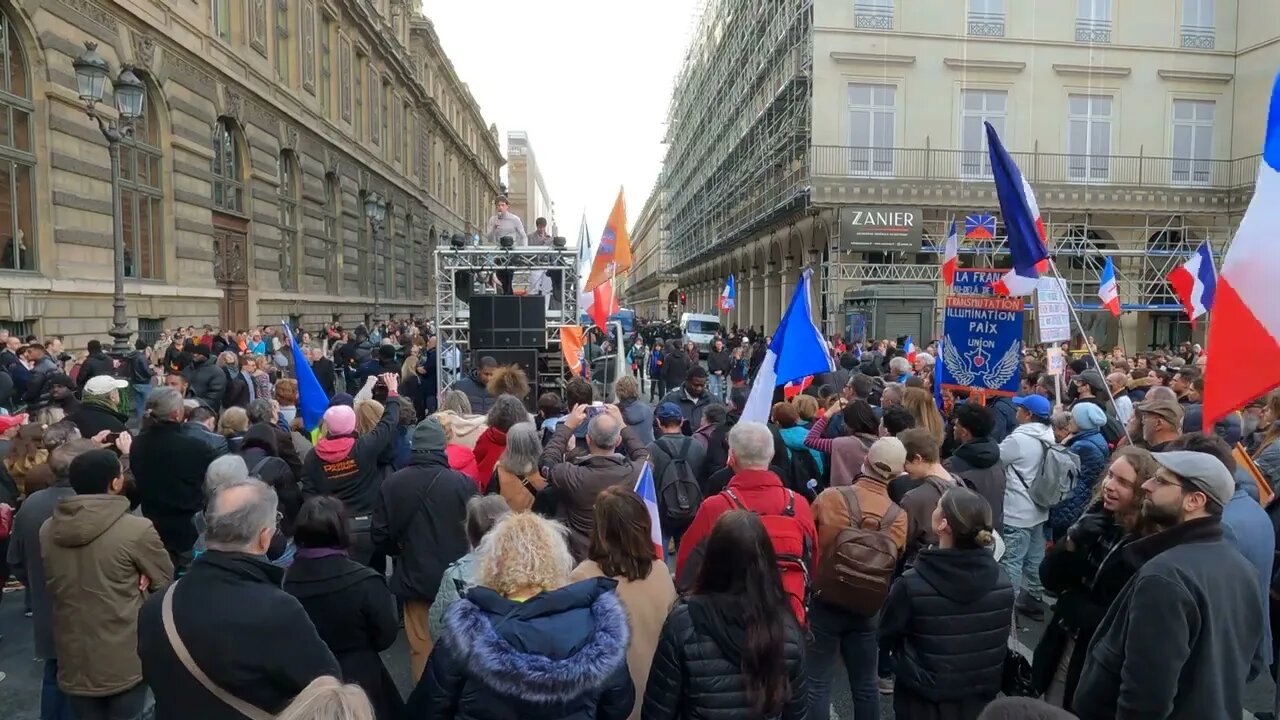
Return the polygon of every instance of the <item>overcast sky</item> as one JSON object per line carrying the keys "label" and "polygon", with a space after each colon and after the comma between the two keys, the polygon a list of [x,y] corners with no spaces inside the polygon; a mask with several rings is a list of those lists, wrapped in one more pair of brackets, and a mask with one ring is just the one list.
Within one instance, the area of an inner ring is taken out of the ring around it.
{"label": "overcast sky", "polygon": [[[661,168],[664,149],[661,144],[673,81],[682,61],[697,0],[645,0],[641,2],[603,2],[599,0],[553,0],[538,2],[507,0],[426,0],[423,6],[457,72],[480,105],[486,123],[497,123],[505,157],[507,131],[525,130],[556,211],[560,233],[574,243],[584,209],[594,242],[598,240],[620,185],[626,189],[628,229],[634,225]],[[532,228],[532,217],[523,219]]]}

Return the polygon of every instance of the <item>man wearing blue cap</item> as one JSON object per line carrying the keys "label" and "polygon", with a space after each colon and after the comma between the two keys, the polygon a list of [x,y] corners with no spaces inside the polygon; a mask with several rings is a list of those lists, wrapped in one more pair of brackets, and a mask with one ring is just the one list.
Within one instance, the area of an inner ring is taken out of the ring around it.
{"label": "man wearing blue cap", "polygon": [[[702,489],[706,487],[706,448],[692,438],[683,434],[684,415],[679,405],[663,401],[654,412],[661,434],[647,447],[652,466],[664,542],[673,538],[679,545],[679,539],[692,521],[702,498]],[[681,485],[688,500],[688,508],[669,507],[670,499],[678,498]]]}
{"label": "man wearing blue cap", "polygon": [[1056,442],[1050,424],[1052,409],[1048,399],[1036,394],[1013,398],[1018,425],[1000,444],[1000,457],[1006,469],[1004,513],[1001,534],[1007,548],[1000,561],[1018,594],[1016,609],[1036,621],[1044,618],[1043,590],[1038,569],[1045,555],[1044,525],[1048,519],[1048,508],[1040,507],[1030,497],[1030,485],[1040,473],[1047,446]]}

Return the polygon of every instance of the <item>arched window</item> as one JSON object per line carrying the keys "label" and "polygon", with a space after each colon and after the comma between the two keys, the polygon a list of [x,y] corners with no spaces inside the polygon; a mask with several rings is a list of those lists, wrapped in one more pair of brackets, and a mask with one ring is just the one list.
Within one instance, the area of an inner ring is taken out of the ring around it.
{"label": "arched window", "polygon": [[243,182],[239,152],[233,120],[221,117],[214,125],[212,140],[214,155],[212,162],[212,196],[214,209],[239,214],[244,213],[243,196]]}
{"label": "arched window", "polygon": [[0,270],[35,270],[34,193],[33,115],[34,110],[27,59],[16,29],[5,14],[0,11],[0,42],[5,64],[0,73]]}
{"label": "arched window", "polygon": [[280,233],[279,258],[279,277],[282,290],[291,291],[297,289],[297,259],[299,228],[298,200],[299,188],[297,156],[290,150],[282,150],[277,161],[278,185],[277,205],[278,209],[278,225]]}
{"label": "arched window", "polygon": [[148,91],[143,115],[135,120],[132,138],[120,144],[122,207],[122,219],[125,247],[124,251],[125,277],[155,279],[162,276],[163,206],[162,153],[160,147],[161,130],[155,94]]}
{"label": "arched window", "polygon": [[342,251],[340,240],[340,212],[341,192],[337,175],[331,171],[325,175],[325,205],[324,214],[326,247],[325,260],[325,288],[328,293],[335,294],[341,291]]}

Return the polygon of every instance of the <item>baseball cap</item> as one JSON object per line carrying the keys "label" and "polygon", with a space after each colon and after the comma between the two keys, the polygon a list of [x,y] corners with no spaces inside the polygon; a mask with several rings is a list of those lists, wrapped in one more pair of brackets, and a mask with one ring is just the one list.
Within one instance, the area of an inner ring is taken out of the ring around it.
{"label": "baseball cap", "polygon": [[1016,406],[1021,407],[1034,416],[1044,418],[1048,418],[1052,412],[1051,406],[1047,398],[1037,394],[1032,394],[1023,396],[1013,397],[1011,402]]}
{"label": "baseball cap", "polygon": [[1147,400],[1136,405],[1135,409],[1140,412],[1153,414],[1165,420],[1175,428],[1181,428],[1184,414],[1184,410],[1180,404],[1173,400],[1156,398],[1152,400]]}
{"label": "baseball cap", "polygon": [[1192,451],[1172,451],[1166,452],[1152,453],[1152,457],[1163,467],[1183,478],[1221,506],[1225,507],[1233,497],[1235,490],[1234,480],[1230,472],[1219,459],[1207,453]]}
{"label": "baseball cap", "polygon": [[903,473],[907,453],[903,444],[898,438],[890,436],[877,439],[870,448],[862,469],[869,475],[886,481],[895,478]]}
{"label": "baseball cap", "polygon": [[129,387],[129,382],[124,379],[114,378],[107,375],[97,375],[90,379],[84,386],[84,394],[89,395],[106,395],[115,390],[123,389]]}
{"label": "baseball cap", "polygon": [[683,414],[679,406],[671,402],[663,402],[658,407],[655,414],[659,422],[679,420],[683,420]]}
{"label": "baseball cap", "polygon": [[1095,394],[1106,393],[1106,384],[1100,372],[1093,370],[1088,370],[1073,377],[1073,381],[1087,384]]}

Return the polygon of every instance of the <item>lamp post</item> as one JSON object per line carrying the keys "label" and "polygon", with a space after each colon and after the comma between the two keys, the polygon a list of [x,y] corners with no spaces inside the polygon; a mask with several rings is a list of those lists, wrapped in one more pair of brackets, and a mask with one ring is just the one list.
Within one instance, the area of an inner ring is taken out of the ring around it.
{"label": "lamp post", "polygon": [[366,196],[364,203],[365,214],[370,223],[373,236],[374,276],[372,285],[373,289],[374,303],[373,312],[376,324],[379,312],[378,266],[378,244],[383,238],[387,208],[385,200],[375,193],[371,193]]}
{"label": "lamp post", "polygon": [[79,96],[84,103],[87,115],[97,123],[108,144],[111,166],[113,222],[114,284],[112,327],[107,332],[113,338],[112,351],[118,355],[126,354],[129,349],[128,342],[131,332],[128,325],[124,292],[124,242],[122,200],[120,177],[120,141],[132,136],[136,120],[142,116],[145,100],[145,86],[128,65],[123,65],[120,74],[112,81],[113,93],[118,112],[118,121],[106,120],[96,107],[102,99],[110,69],[108,62],[96,51],[97,43],[87,40],[84,51],[73,61]]}

